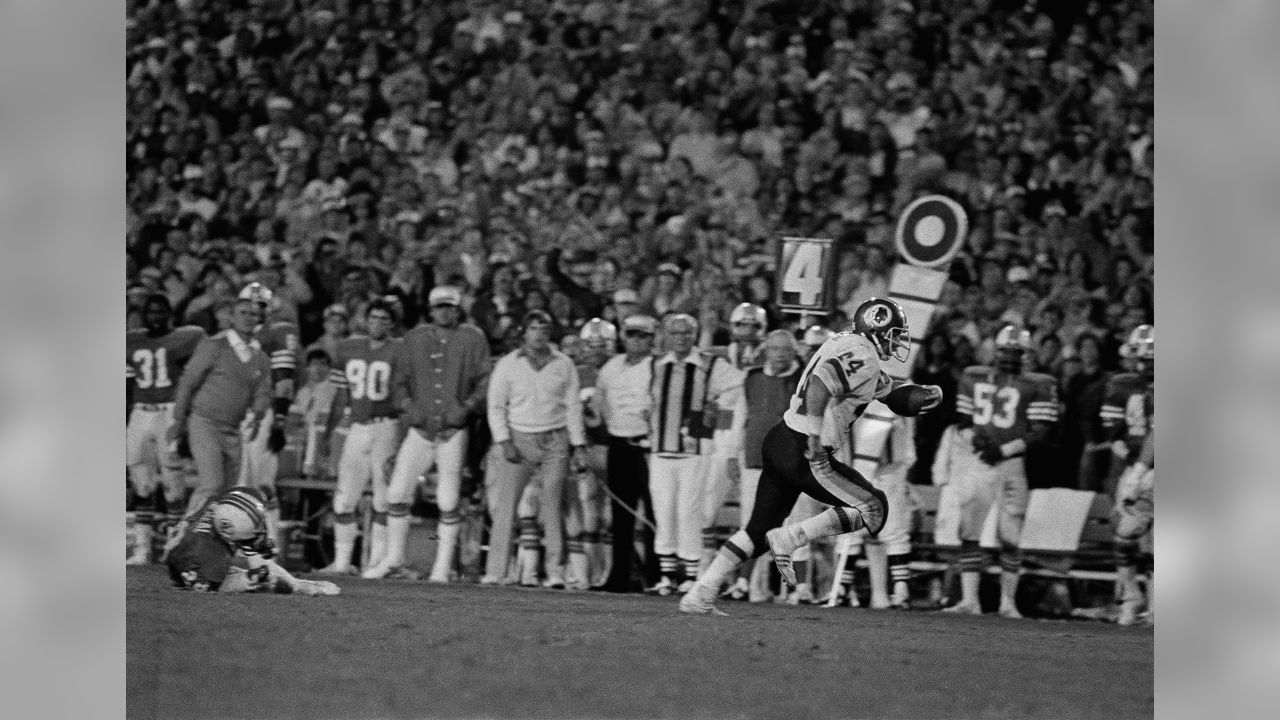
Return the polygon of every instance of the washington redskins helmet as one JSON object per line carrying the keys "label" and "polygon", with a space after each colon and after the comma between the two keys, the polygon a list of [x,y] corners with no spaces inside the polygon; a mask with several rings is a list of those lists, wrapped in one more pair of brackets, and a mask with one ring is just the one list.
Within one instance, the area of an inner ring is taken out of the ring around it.
{"label": "washington redskins helmet", "polygon": [[213,529],[223,540],[242,549],[259,552],[267,543],[268,528],[264,498],[256,488],[238,487],[225,493],[212,502],[210,508]]}
{"label": "washington redskins helmet", "polygon": [[1029,331],[1010,324],[1003,327],[996,335],[995,344],[996,366],[1001,371],[1019,375],[1023,370],[1025,355],[1031,351],[1032,347],[1031,337]]}
{"label": "washington redskins helmet", "polygon": [[[761,306],[751,303],[745,302],[736,306],[730,315],[729,321],[735,336],[744,338],[753,337],[758,339],[763,337],[767,323],[767,314]],[[755,324],[755,329],[740,334],[737,329],[740,324]]]}
{"label": "washington redskins helmet", "polygon": [[1123,354],[1130,358],[1134,361],[1136,371],[1142,375],[1151,376],[1154,372],[1154,325],[1144,324],[1137,327],[1131,332],[1125,345]]}
{"label": "washington redskins helmet", "polygon": [[614,324],[600,318],[593,318],[584,324],[579,334],[580,338],[586,343],[612,347],[617,340],[617,330]]}
{"label": "washington redskins helmet", "polygon": [[904,362],[909,358],[911,338],[905,314],[901,306],[892,300],[873,297],[858,306],[853,315],[853,332],[865,336],[876,348],[881,360],[887,360],[892,357]]}

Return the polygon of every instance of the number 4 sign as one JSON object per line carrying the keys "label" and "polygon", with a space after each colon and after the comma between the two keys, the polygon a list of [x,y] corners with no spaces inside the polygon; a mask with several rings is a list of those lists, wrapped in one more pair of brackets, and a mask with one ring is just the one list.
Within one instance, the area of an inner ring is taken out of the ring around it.
{"label": "number 4 sign", "polygon": [[824,314],[828,312],[833,267],[833,239],[783,237],[779,249],[777,303],[782,311]]}

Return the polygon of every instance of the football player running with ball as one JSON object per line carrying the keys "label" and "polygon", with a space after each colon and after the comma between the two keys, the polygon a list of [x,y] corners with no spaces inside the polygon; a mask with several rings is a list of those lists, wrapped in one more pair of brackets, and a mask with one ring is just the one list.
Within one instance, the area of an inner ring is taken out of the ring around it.
{"label": "football player running with ball", "polygon": [[201,510],[195,523],[168,555],[166,560],[171,581],[175,587],[202,592],[230,592],[317,595],[339,595],[341,589],[332,582],[298,579],[273,561],[274,544],[269,535],[264,497],[258,488],[236,487],[214,498]]}
{"label": "football player running with ball", "polygon": [[961,601],[943,612],[981,614],[979,590],[983,556],[980,543],[983,525],[993,503],[998,503],[998,532],[1001,570],[999,615],[1006,617],[1021,618],[1014,601],[1022,562],[1018,547],[1029,496],[1024,456],[1028,449],[1044,443],[1060,415],[1056,380],[1048,375],[1024,371],[1024,360],[1032,348],[1029,331],[1008,324],[999,331],[995,339],[996,367],[977,365],[965,369],[957,394],[956,423],[961,440],[969,441],[981,462],[974,463],[957,488],[961,505],[960,534]]}
{"label": "football player running with ball", "polygon": [[[880,363],[892,357],[905,362],[911,343],[905,311],[891,299],[871,298],[856,308],[852,332],[839,333],[827,340],[808,362],[782,421],[769,430],[762,443],[763,467],[750,520],[721,547],[710,567],[681,599],[680,612],[725,615],[713,605],[720,588],[743,562],[771,550],[782,578],[793,587],[798,583],[791,561],[792,552],[814,540],[866,528],[873,537],[884,527],[888,506],[886,496],[858,472],[834,459],[834,453],[848,440],[850,427],[873,401],[881,400],[896,414],[913,415],[933,409],[942,401],[941,388],[898,383],[881,370]],[[815,516],[793,524],[781,525],[802,493],[832,507]]]}

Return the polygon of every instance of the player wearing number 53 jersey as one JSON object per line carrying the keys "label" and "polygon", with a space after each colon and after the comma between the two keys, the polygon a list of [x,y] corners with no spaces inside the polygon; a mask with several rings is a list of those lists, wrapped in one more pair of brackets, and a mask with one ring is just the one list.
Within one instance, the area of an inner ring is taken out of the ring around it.
{"label": "player wearing number 53 jersey", "polygon": [[126,456],[136,496],[148,499],[156,488],[156,468],[158,464],[168,507],[173,511],[180,506],[185,488],[180,460],[169,451],[167,435],[172,424],[175,393],[183,369],[205,336],[204,330],[193,325],[171,329],[172,309],[165,295],[155,294],[146,299],[143,312],[145,330],[130,331],[126,337],[126,396],[128,400],[126,435]]}
{"label": "player wearing number 53 jersey", "polygon": [[1014,603],[1021,563],[1018,545],[1028,502],[1028,489],[1024,457],[1028,447],[1044,443],[1052,425],[1059,420],[1059,402],[1054,377],[1023,371],[1024,358],[1031,349],[1030,333],[1009,324],[1000,330],[995,340],[997,367],[971,366],[964,371],[957,395],[957,426],[962,440],[970,441],[981,462],[974,463],[957,489],[961,506],[960,528],[962,600],[947,611],[981,614],[978,594],[982,557],[979,544],[984,521],[993,503],[999,503],[998,526],[1001,568],[1001,596],[999,614],[1008,617],[1021,617]]}
{"label": "player wearing number 53 jersey", "polygon": [[374,521],[370,540],[370,565],[375,564],[386,551],[388,467],[400,443],[399,411],[392,399],[391,384],[399,353],[400,340],[389,337],[394,318],[390,304],[380,299],[370,302],[366,309],[367,336],[358,336],[339,341],[331,379],[337,390],[321,446],[328,447],[329,437],[343,415],[344,406],[349,408],[351,424],[339,461],[337,485],[333,501],[335,548],[335,561],[321,572],[345,574],[351,570],[356,531],[355,509],[365,487],[372,483]]}
{"label": "player wearing number 53 jersey", "polygon": [[[681,601],[680,612],[700,614],[721,614],[712,604],[722,585],[742,562],[771,550],[783,579],[793,587],[797,581],[790,554],[813,540],[866,528],[873,537],[880,532],[887,517],[887,496],[855,470],[835,460],[834,453],[848,441],[850,425],[860,417],[869,403],[881,399],[895,413],[909,415],[934,409],[941,400],[940,388],[897,384],[879,366],[891,357],[905,359],[911,343],[904,311],[892,300],[871,298],[855,310],[853,331],[832,336],[808,361],[784,418],[767,433],[762,444],[763,467],[751,516],[746,525],[725,543],[706,572]],[[801,493],[833,507],[800,522],[782,525]],[[925,398],[914,405],[909,397]]]}

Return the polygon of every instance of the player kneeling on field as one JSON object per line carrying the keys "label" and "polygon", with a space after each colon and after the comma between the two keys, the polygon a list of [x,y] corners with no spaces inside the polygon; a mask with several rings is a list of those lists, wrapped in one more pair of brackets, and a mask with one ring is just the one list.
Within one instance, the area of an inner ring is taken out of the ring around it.
{"label": "player kneeling on field", "polygon": [[341,589],[331,582],[297,579],[271,559],[275,547],[269,536],[264,498],[257,488],[236,487],[212,499],[200,513],[196,522],[167,556],[170,577],[176,587],[204,592],[258,592],[313,595],[338,595]]}

